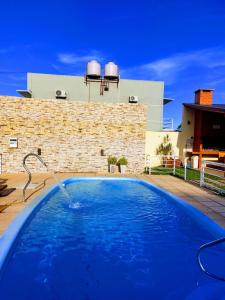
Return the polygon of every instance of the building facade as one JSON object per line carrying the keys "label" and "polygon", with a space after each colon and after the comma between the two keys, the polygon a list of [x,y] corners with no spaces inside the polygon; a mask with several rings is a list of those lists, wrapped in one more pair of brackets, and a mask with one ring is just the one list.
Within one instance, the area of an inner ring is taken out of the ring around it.
{"label": "building facade", "polygon": [[225,163],[225,104],[213,104],[213,90],[209,89],[200,89],[195,92],[195,103],[184,103],[183,114],[183,119],[182,126],[183,132],[189,131],[189,135],[186,136],[186,145],[183,147],[186,148],[186,155],[191,156],[196,155],[199,159],[199,168],[201,165],[203,159],[208,160],[218,160]]}
{"label": "building facade", "polygon": [[108,86],[101,87],[101,85],[99,81],[86,82],[85,77],[79,76],[71,76],[57,75],[43,74],[27,73],[27,91],[18,91],[22,96],[43,99],[57,99],[56,91],[63,91],[66,95],[65,100],[91,102],[114,103],[128,103],[131,96],[137,97],[138,103],[146,105],[147,109],[147,129],[153,131],[161,131],[163,126],[163,105],[169,101],[164,100],[164,83],[160,81],[129,80],[121,79],[117,83],[108,81]]}

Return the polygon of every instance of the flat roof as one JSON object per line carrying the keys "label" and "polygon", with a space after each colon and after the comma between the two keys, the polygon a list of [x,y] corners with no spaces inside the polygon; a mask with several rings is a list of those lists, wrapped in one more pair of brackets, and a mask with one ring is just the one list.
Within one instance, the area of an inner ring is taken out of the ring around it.
{"label": "flat roof", "polygon": [[32,92],[28,90],[17,90],[15,91],[24,97],[27,98],[31,98],[32,96]]}
{"label": "flat roof", "polygon": [[164,98],[163,101],[164,106],[165,105],[173,101],[174,101],[174,99],[168,98]]}
{"label": "flat roof", "polygon": [[183,103],[184,106],[187,107],[197,110],[207,111],[211,112],[220,113],[225,113],[225,104],[219,104],[205,105],[195,104],[187,103]]}
{"label": "flat roof", "polygon": [[[63,77],[74,77],[79,78],[77,77],[84,79],[85,75],[86,74],[82,75],[67,74],[63,74],[43,73],[35,73],[29,72],[28,71],[27,76],[46,76]],[[137,79],[121,78],[121,75],[120,77],[120,81],[130,81],[135,82],[133,81],[140,82],[144,82],[153,83],[164,84],[164,81],[160,80],[151,80]]]}

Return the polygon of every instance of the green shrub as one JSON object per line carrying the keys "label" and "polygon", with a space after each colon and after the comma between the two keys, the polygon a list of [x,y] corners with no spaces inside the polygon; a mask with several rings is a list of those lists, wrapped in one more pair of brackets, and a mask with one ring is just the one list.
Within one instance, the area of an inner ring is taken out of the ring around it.
{"label": "green shrub", "polygon": [[116,165],[117,163],[117,158],[114,156],[109,156],[108,159],[108,164],[111,165]]}
{"label": "green shrub", "polygon": [[120,158],[117,163],[119,165],[127,165],[128,163],[128,161],[124,156]]}
{"label": "green shrub", "polygon": [[172,143],[170,142],[170,138],[168,134],[163,137],[163,141],[158,147],[156,150],[156,154],[159,155],[172,155],[173,150],[172,147]]}

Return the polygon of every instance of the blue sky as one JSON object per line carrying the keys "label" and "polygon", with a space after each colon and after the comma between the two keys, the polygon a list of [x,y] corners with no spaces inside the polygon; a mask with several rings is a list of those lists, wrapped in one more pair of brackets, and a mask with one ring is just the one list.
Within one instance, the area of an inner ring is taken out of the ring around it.
{"label": "blue sky", "polygon": [[161,80],[165,82],[165,97],[170,97],[175,100],[165,108],[165,117],[173,117],[177,125],[181,118],[182,102],[192,102],[194,97],[193,92],[199,88],[214,88],[214,103],[225,103],[225,0],[191,0],[187,1],[175,0],[170,0],[108,1],[83,1],[69,0],[59,1],[55,0],[25,1],[8,0],[1,3],[0,33],[0,94],[7,95],[16,95],[15,89],[26,89],[26,72],[36,72],[62,74],[73,74],[80,75],[84,73],[86,62],[93,57],[103,63],[110,60],[119,64],[122,78],[154,80]]}

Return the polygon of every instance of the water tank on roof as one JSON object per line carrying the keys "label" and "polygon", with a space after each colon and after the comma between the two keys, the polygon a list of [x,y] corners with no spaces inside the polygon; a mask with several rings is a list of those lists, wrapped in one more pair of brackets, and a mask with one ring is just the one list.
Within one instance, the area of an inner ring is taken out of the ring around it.
{"label": "water tank on roof", "polygon": [[87,71],[86,76],[89,78],[97,79],[100,78],[101,74],[101,69],[100,64],[95,60],[91,60],[93,61],[88,62],[87,67]]}
{"label": "water tank on roof", "polygon": [[119,75],[118,65],[117,65],[112,62],[110,62],[105,65],[105,72],[104,76],[106,79],[110,79],[113,80],[118,79]]}

